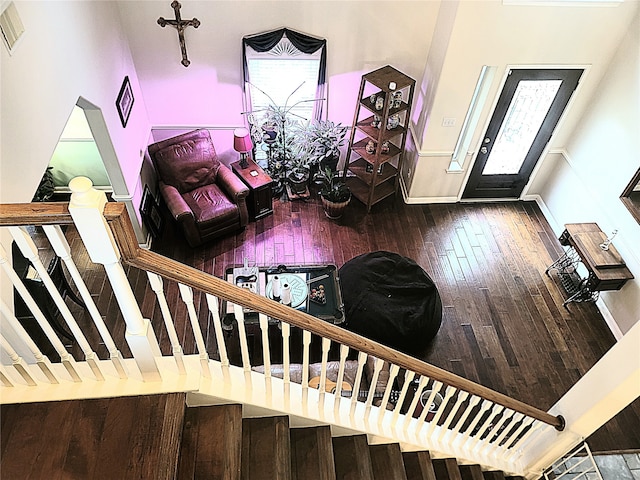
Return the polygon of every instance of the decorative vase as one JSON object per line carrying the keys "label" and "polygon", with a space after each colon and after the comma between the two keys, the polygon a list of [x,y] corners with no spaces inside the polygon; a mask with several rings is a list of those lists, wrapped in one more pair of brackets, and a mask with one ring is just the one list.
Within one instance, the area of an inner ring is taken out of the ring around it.
{"label": "decorative vase", "polygon": [[324,198],[326,197],[321,197],[322,201],[322,205],[326,216],[331,219],[337,219],[341,218],[346,208],[350,202],[351,198],[343,202],[333,202]]}

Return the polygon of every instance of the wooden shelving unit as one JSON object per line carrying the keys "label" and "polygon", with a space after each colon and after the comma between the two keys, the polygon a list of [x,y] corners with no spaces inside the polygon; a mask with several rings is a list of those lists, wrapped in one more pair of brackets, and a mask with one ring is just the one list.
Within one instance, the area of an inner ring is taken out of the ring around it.
{"label": "wooden shelving unit", "polygon": [[[359,100],[356,109],[343,173],[354,197],[366,204],[368,213],[372,206],[387,197],[396,193],[399,185],[399,177],[408,130],[411,108],[416,81],[390,66],[385,66],[363,76],[358,96]],[[394,128],[389,119],[397,115],[398,124]],[[367,151],[367,145],[373,141],[374,151]],[[383,153],[382,145],[388,141],[388,151]]]}

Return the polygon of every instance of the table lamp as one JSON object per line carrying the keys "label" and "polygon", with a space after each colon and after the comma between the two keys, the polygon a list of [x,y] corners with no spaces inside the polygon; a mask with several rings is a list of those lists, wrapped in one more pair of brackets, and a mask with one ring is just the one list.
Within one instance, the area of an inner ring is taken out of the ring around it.
{"label": "table lamp", "polygon": [[247,158],[247,153],[253,149],[253,145],[249,131],[245,128],[238,128],[234,130],[234,149],[241,154],[241,159],[238,165],[243,169],[248,167]]}

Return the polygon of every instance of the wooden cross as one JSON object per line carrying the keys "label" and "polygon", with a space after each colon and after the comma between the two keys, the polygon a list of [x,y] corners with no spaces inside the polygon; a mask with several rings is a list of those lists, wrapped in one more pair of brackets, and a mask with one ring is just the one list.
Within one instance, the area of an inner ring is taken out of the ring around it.
{"label": "wooden cross", "polygon": [[186,67],[190,66],[190,62],[187,57],[187,53],[184,35],[184,30],[189,26],[196,28],[200,27],[200,22],[196,17],[191,20],[182,20],[180,13],[181,4],[177,1],[174,0],[171,4],[171,6],[174,10],[175,14],[175,20],[167,20],[163,17],[161,17],[156,21],[161,27],[165,27],[167,24],[175,27],[178,32],[179,41],[182,54],[182,59],[181,63]]}

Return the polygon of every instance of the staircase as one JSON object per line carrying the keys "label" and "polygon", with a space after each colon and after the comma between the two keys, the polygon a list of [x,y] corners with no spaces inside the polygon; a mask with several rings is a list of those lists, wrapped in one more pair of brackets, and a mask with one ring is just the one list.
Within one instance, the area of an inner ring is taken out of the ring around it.
{"label": "staircase", "polygon": [[185,407],[185,394],[168,394],[117,398],[3,405],[2,409],[1,478],[15,480],[64,478],[85,479],[170,479],[273,480],[498,480],[523,478],[506,476],[501,472],[482,472],[478,465],[459,465],[454,458],[432,459],[428,452],[402,452],[398,443],[369,445],[365,435],[332,437],[329,426],[290,428],[288,416],[242,418],[242,406],[237,404],[197,407]]}

